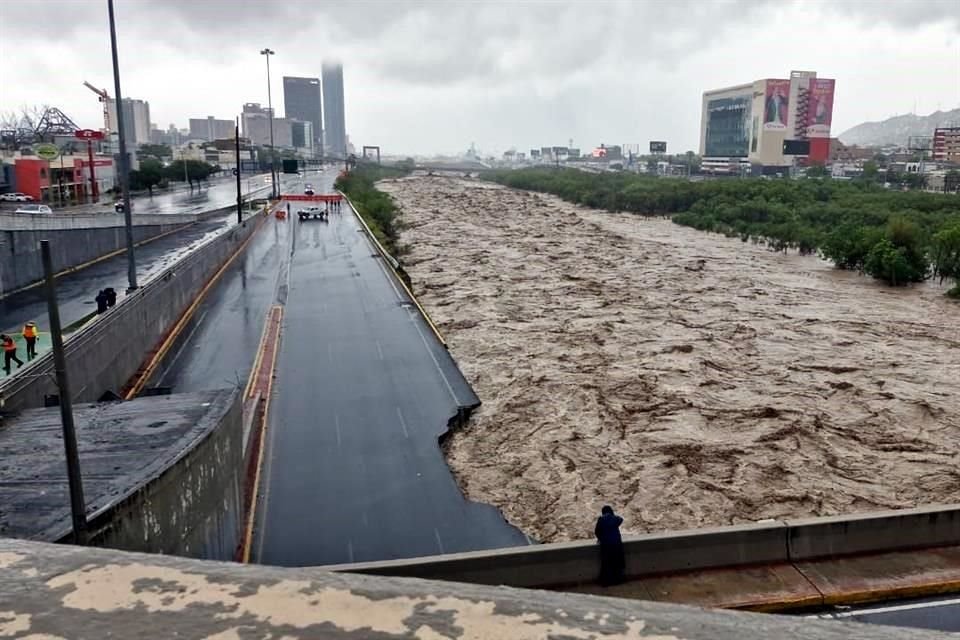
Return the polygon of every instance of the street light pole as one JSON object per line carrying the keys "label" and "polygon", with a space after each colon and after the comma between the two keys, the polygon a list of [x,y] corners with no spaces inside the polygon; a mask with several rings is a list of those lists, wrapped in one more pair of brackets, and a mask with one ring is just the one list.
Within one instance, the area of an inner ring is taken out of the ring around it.
{"label": "street light pole", "polygon": [[132,226],[132,215],[133,203],[130,197],[129,188],[129,161],[126,151],[123,108],[118,61],[117,44],[113,0],[108,0],[108,9],[114,81],[116,110],[119,144],[119,157],[120,181],[124,215],[128,270],[128,292],[138,289],[134,249],[134,242]]}
{"label": "street light pole", "polygon": [[270,131],[271,167],[272,198],[276,199],[278,195],[276,180],[276,165],[274,135],[272,98],[269,61],[271,55],[275,55],[274,51],[268,48],[263,48],[260,53],[266,56],[267,70],[268,92],[269,125]]}

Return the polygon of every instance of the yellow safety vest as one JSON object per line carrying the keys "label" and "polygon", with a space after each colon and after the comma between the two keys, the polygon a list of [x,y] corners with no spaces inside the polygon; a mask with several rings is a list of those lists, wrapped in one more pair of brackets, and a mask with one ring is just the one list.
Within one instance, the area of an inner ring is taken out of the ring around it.
{"label": "yellow safety vest", "polygon": [[24,338],[33,338],[37,337],[37,328],[33,326],[25,326],[23,330],[22,334]]}

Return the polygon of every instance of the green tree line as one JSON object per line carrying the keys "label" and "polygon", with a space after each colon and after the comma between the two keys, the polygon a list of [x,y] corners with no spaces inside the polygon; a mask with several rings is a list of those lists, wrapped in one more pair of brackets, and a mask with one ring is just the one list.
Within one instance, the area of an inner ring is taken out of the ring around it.
{"label": "green tree line", "polygon": [[386,250],[396,257],[399,248],[398,241],[397,208],[392,198],[387,194],[378,190],[374,184],[379,180],[400,177],[409,173],[409,166],[392,167],[370,164],[360,164],[348,172],[342,173],[335,182],[335,187],[347,195],[371,230]]}
{"label": "green tree line", "polygon": [[960,297],[960,201],[959,196],[913,191],[890,191],[865,180],[846,182],[818,179],[796,180],[771,180],[753,179],[700,181],[668,180],[627,173],[589,173],[573,169],[530,168],[521,170],[487,172],[485,178],[511,187],[550,193],[571,202],[595,208],[646,215],[669,215],[675,223],[764,245],[780,252],[795,249],[804,254],[820,254],[839,268],[857,270],[892,285],[904,285],[932,277],[956,282],[951,294]]}
{"label": "green tree line", "polygon": [[165,166],[157,159],[149,158],[141,161],[139,169],[130,171],[129,176],[131,190],[147,190],[151,195],[154,187],[166,187],[170,182],[187,181],[192,187],[193,183],[207,180],[210,175],[220,170],[218,166],[196,160],[176,160]]}

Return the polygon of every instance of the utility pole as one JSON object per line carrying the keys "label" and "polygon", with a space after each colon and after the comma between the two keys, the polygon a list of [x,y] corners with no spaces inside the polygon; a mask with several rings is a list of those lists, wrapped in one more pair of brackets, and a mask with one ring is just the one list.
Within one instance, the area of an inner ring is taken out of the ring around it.
{"label": "utility pole", "polygon": [[236,177],[237,199],[237,219],[238,225],[242,223],[242,198],[241,175],[240,143],[239,126],[239,118],[237,118],[235,125],[235,146],[236,168],[234,169]]}
{"label": "utility pole", "polygon": [[42,259],[45,276],[45,283],[51,339],[54,357],[56,381],[58,390],[70,496],[74,543],[81,545],[86,544],[87,534],[86,514],[75,429],[73,418],[71,394],[69,388],[59,313],[56,297],[56,290],[49,240],[40,240]]}
{"label": "utility pole", "polygon": [[277,199],[278,195],[276,168],[276,154],[274,140],[274,134],[272,97],[269,60],[271,55],[275,55],[274,51],[268,48],[263,48],[260,53],[266,56],[267,70],[268,92],[269,125],[270,131],[271,165],[272,199]]}
{"label": "utility pole", "polygon": [[114,81],[119,143],[119,162],[121,190],[123,202],[127,251],[128,273],[128,292],[138,289],[134,249],[134,242],[132,226],[132,215],[133,203],[130,197],[129,188],[129,161],[126,150],[123,108],[118,61],[117,44],[113,0],[108,0],[108,8]]}

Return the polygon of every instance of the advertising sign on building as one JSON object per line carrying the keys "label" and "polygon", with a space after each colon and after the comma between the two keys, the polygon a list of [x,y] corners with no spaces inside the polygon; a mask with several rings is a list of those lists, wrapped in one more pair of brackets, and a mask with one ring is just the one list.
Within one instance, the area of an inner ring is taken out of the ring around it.
{"label": "advertising sign on building", "polygon": [[48,143],[43,143],[35,146],[34,151],[35,155],[44,160],[53,160],[60,156],[60,150],[56,145]]}
{"label": "advertising sign on building", "polygon": [[649,149],[650,153],[666,153],[667,147],[667,143],[664,141],[649,141]]}
{"label": "advertising sign on building", "polygon": [[766,84],[764,110],[764,130],[771,130],[786,129],[788,117],[788,113],[790,89],[790,80],[774,79],[767,79]]}
{"label": "advertising sign on building", "polygon": [[831,125],[835,83],[834,79],[811,78],[809,88],[809,101],[807,113],[806,134],[808,138],[829,138]]}

